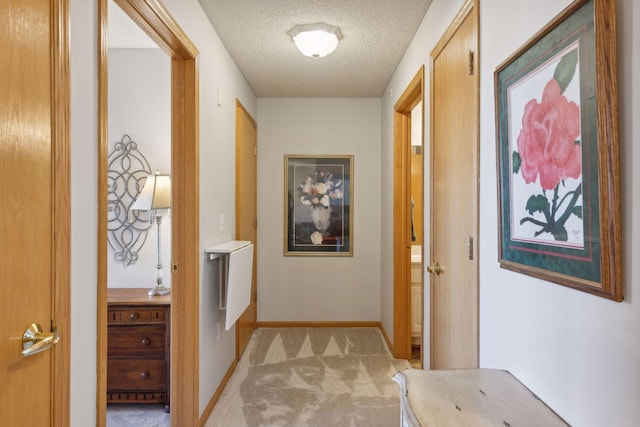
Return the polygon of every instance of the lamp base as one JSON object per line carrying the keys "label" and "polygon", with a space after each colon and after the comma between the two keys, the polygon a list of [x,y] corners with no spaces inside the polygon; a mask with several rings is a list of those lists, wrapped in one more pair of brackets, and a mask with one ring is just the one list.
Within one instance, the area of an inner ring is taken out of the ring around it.
{"label": "lamp base", "polygon": [[148,294],[150,296],[158,296],[165,295],[169,294],[171,289],[166,287],[162,285],[149,289]]}

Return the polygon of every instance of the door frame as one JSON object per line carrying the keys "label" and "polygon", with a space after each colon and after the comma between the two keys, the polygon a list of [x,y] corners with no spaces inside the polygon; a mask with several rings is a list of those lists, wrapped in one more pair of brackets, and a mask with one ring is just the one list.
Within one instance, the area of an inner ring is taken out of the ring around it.
{"label": "door frame", "polygon": [[[199,386],[198,377],[199,355],[198,332],[199,320],[199,266],[200,262],[199,231],[199,81],[197,62],[198,50],[162,4],[154,0],[113,0],[149,36],[170,56],[171,62],[172,188],[172,260],[171,265],[172,283],[171,324],[172,338],[170,356],[172,362],[170,375],[172,412],[171,426],[197,425],[199,421]],[[107,301],[107,259],[108,253],[107,234],[108,82],[108,67],[106,39],[108,0],[99,0],[99,52],[98,121],[99,125],[98,184],[98,287],[97,310],[98,335],[97,350],[97,416],[96,425],[102,427],[106,425]]]}
{"label": "door frame", "polygon": [[52,353],[51,418],[53,425],[65,426],[70,424],[70,396],[71,322],[70,318],[71,280],[71,198],[70,171],[70,69],[69,36],[70,13],[69,0],[52,0],[51,5],[51,63],[52,85],[51,90],[52,104],[51,119],[52,159],[52,226],[55,231],[52,244],[52,313],[56,322],[52,327],[56,329],[62,338]]}
{"label": "door frame", "polygon": [[[424,97],[424,65],[422,65],[394,106],[394,238],[393,251],[394,303],[393,354],[395,358],[411,359],[411,285],[410,281],[411,257],[411,210],[410,206],[411,190],[411,112]],[[422,102],[422,117],[424,117],[424,102]],[[422,132],[422,146],[424,146],[424,132]],[[421,345],[421,361],[423,352],[424,345]]]}

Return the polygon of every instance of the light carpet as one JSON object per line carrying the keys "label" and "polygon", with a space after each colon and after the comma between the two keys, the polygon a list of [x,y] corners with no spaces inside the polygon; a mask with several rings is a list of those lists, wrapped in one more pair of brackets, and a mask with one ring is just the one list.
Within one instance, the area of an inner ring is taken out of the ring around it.
{"label": "light carpet", "polygon": [[391,378],[394,373],[410,366],[406,360],[393,359],[378,328],[262,328],[256,330],[218,402],[204,427],[267,427],[290,426],[381,427],[398,426],[400,422],[400,409],[399,388]]}
{"label": "light carpet", "polygon": [[106,426],[109,427],[170,427],[170,414],[164,411],[164,405],[160,404],[111,404],[107,405]]}

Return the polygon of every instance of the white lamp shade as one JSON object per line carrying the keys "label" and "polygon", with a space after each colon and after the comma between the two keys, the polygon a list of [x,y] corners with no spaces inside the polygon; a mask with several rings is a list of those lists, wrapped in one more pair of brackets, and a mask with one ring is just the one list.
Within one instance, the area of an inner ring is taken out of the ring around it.
{"label": "white lamp shade", "polygon": [[340,28],[322,23],[315,24],[297,25],[292,28],[288,33],[292,38],[294,42],[302,54],[306,56],[318,58],[323,57],[333,52],[337,48],[338,42],[343,38]]}
{"label": "white lamp shade", "polygon": [[141,192],[136,200],[131,207],[132,210],[141,210],[145,211],[170,208],[171,206],[171,183],[170,176],[161,174],[158,171],[154,174],[149,175]]}

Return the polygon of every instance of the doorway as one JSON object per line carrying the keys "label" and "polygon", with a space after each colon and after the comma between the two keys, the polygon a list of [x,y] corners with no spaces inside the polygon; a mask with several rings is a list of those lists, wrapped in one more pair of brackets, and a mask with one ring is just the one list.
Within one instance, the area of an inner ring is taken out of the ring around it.
{"label": "doorway", "polygon": [[171,301],[171,275],[167,273],[171,262],[171,217],[170,200],[171,178],[171,58],[113,2],[109,0],[107,21],[108,97],[108,218],[107,296],[108,316],[107,363],[107,426],[122,424],[122,419],[134,419],[141,424],[153,423],[162,426],[170,426],[170,351],[171,335],[169,310]]}
{"label": "doorway", "polygon": [[[198,132],[198,85],[196,59],[198,51],[164,7],[159,2],[142,2],[135,0],[114,0],[124,13],[152,39],[171,59],[170,171],[171,181],[171,236],[178,236],[171,239],[170,249],[166,248],[171,255],[170,263],[165,268],[171,275],[172,286],[170,312],[171,345],[168,351],[171,362],[169,376],[171,380],[171,426],[196,425],[198,420],[198,311],[193,308],[198,306],[199,281],[199,219],[198,215],[199,183]],[[107,212],[109,139],[108,134],[108,65],[107,48],[108,0],[99,0],[100,43],[99,74],[99,162],[98,275],[98,356],[97,425],[104,427],[106,420],[107,372],[107,321],[108,243],[107,238],[108,218]],[[162,315],[151,310],[151,315]]]}
{"label": "doorway", "polygon": [[424,112],[422,100],[411,111],[410,165],[411,221],[411,246],[410,259],[411,271],[410,276],[411,298],[410,302],[411,322],[410,332],[411,336],[411,355],[410,364],[416,368],[421,368],[423,364],[423,329],[424,317],[423,313],[424,299],[423,249],[424,243],[424,165],[423,144],[424,122],[423,118]]}
{"label": "doorway", "polygon": [[479,136],[479,79],[477,70],[478,56],[478,12],[474,0],[468,0],[431,53],[431,118],[430,251],[431,262],[427,269],[430,274],[431,303],[430,336],[430,364],[432,369],[473,368],[478,367],[478,255],[476,250],[478,239],[478,201],[479,169],[478,164]]}
{"label": "doorway", "polygon": [[394,106],[395,111],[394,116],[394,327],[393,352],[395,357],[412,360],[416,366],[422,366],[423,356],[423,312],[422,272],[423,226],[424,221],[423,210],[423,130],[424,105],[423,101],[424,85],[424,67],[421,67]]}

